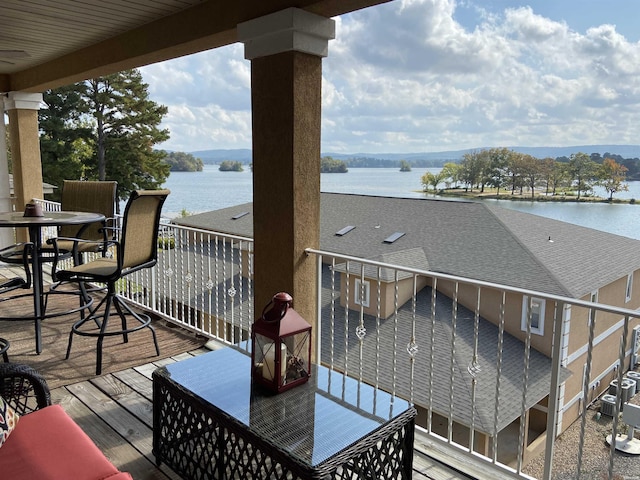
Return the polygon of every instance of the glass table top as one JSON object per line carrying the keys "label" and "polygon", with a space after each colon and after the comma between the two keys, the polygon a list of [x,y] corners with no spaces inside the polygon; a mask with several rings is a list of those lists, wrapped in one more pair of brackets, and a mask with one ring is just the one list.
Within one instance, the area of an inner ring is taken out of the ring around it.
{"label": "glass table top", "polygon": [[406,400],[396,397],[321,366],[313,367],[311,377],[307,383],[276,395],[268,392],[259,387],[252,387],[250,375],[251,357],[233,348],[225,348],[165,366],[162,374],[230,417],[243,424],[251,431],[292,455],[305,464],[312,466],[317,465],[381,427],[390,420],[411,408],[411,404]]}

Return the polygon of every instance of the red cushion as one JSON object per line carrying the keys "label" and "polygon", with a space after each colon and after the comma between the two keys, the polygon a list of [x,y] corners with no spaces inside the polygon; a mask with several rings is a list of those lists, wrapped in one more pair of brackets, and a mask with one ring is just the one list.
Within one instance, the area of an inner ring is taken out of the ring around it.
{"label": "red cushion", "polygon": [[90,439],[59,405],[53,405],[21,417],[20,422],[0,450],[0,470],[2,479],[24,480],[102,479],[120,479],[115,474],[119,473]]}

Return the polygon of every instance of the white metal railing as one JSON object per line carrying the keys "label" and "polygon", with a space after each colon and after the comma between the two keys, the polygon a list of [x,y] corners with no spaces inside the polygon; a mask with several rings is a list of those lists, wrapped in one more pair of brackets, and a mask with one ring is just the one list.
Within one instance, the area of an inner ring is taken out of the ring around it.
{"label": "white metal railing", "polygon": [[[318,268],[318,327],[315,335],[320,360],[328,367],[412,401],[419,410],[417,446],[460,469],[475,464],[489,473],[476,478],[626,478],[625,461],[612,446],[604,446],[603,433],[624,433],[625,426],[619,417],[625,395],[620,387],[609,415],[593,420],[611,379],[621,383],[635,349],[632,328],[640,323],[638,311],[463,278],[352,257],[308,248],[308,254],[316,256]],[[233,345],[248,337],[254,314],[252,272],[253,239],[162,223],[157,266],[133,274],[120,284],[121,295],[162,317],[195,332]],[[557,433],[562,439],[561,454],[572,461],[560,461],[555,456]],[[540,318],[539,301],[545,304],[547,313]]]}
{"label": "white metal railing", "polygon": [[[599,398],[613,379],[621,382],[634,348],[630,332],[640,319],[637,311],[437,273],[366,260],[309,248],[306,252],[317,256],[322,286],[318,309],[321,328],[321,357],[323,364],[413,401],[421,412],[418,428],[436,450],[447,447],[453,454],[494,468],[496,473],[515,478],[617,478],[625,473],[616,467],[622,458],[612,446],[603,448],[601,433],[594,433],[593,425]],[[618,388],[613,417],[603,417],[594,425],[611,433],[624,430],[618,417],[622,404],[622,390]],[[562,433],[562,454],[565,459],[569,448],[571,461],[554,461],[555,433]],[[538,335],[543,319],[537,317],[536,302],[546,304],[546,335]],[[520,310],[525,310],[525,328],[522,332]]]}
{"label": "white metal railing", "polygon": [[119,294],[171,321],[200,334],[232,344],[245,339],[253,319],[253,289],[251,273],[253,243],[251,239],[165,223],[160,228],[158,262],[153,269],[142,270],[126,277],[126,282],[121,282]]}

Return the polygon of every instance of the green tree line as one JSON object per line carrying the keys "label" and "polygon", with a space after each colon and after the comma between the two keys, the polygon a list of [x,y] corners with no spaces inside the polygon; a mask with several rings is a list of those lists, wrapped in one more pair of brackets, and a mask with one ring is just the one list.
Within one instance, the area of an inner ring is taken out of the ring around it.
{"label": "green tree line", "polygon": [[594,161],[590,155],[580,152],[571,155],[565,160],[557,160],[550,158],[540,159],[505,148],[492,148],[466,153],[460,163],[446,163],[439,173],[426,172],[421,179],[424,190],[437,190],[444,183],[447,187],[463,185],[466,191],[475,191],[484,192],[486,188],[496,189],[497,196],[501,190],[522,195],[527,191],[534,199],[535,193],[543,193],[547,195],[555,195],[559,193],[576,192],[578,200],[583,195],[588,193],[596,186],[603,186],[612,201],[614,193],[629,190],[625,182],[628,168],[612,158],[602,158],[600,162]]}

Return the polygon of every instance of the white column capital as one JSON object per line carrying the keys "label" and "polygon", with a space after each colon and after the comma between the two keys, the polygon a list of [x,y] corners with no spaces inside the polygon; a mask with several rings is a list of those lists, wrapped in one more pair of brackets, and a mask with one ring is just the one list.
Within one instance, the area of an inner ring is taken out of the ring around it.
{"label": "white column capital", "polygon": [[242,23],[237,25],[238,39],[245,44],[245,58],[249,60],[262,57],[290,51],[297,51],[323,57],[328,56],[328,40],[335,38],[335,20],[314,14],[301,9],[292,7],[281,11]]}
{"label": "white column capital", "polygon": [[14,92],[9,92],[4,100],[4,110],[6,111],[18,109],[35,110],[39,110],[43,101],[43,97],[42,93]]}

